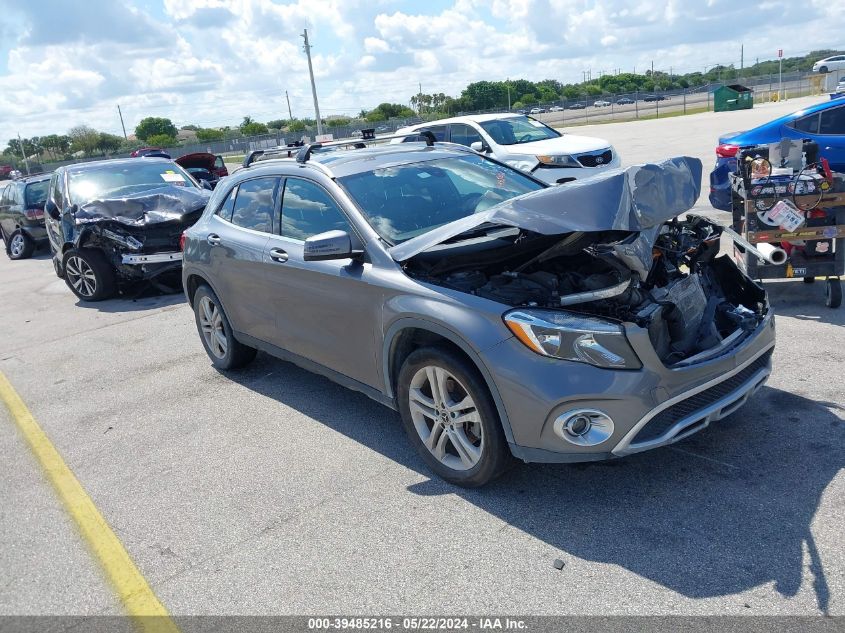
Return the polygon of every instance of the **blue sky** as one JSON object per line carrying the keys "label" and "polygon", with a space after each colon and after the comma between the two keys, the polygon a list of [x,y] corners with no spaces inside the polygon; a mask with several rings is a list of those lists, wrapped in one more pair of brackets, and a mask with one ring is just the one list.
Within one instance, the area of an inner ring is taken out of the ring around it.
{"label": "blue sky", "polygon": [[745,45],[745,62],[774,57],[779,46],[790,56],[814,49],[842,47],[841,34],[845,29],[845,0],[759,0],[751,5],[733,0],[395,0],[0,0],[0,147],[19,132],[24,136],[63,133],[73,125],[83,124],[120,134],[117,104],[121,105],[129,132],[144,115],[168,116],[178,125],[236,125],[247,114],[260,121],[288,116],[284,93],[289,92],[294,116],[313,116],[306,62],[299,35],[307,26],[311,39],[322,115],[353,114],[387,100],[404,103],[418,90],[456,95],[471,80],[517,78],[579,81],[583,71],[643,70],[653,61],[656,69],[684,72],[718,64],[739,63],[740,43]]}

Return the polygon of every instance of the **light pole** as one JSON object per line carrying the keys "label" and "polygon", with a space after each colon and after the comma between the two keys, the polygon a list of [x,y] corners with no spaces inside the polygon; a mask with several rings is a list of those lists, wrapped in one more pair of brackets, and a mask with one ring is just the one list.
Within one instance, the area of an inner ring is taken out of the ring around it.
{"label": "light pole", "polygon": [[304,47],[307,57],[310,78],[316,118],[317,133],[322,136],[323,130],[319,108],[314,76],[310,52],[310,45],[309,43],[307,29],[304,29],[302,36],[304,39]]}

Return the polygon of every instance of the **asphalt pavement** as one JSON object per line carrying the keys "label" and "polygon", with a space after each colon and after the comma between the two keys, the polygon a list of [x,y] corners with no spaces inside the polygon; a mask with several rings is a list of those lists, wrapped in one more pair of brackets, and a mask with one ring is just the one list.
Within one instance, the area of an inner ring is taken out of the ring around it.
{"label": "asphalt pavement", "polygon": [[[163,604],[173,614],[560,614],[789,615],[845,614],[845,550],[841,547],[845,498],[842,368],[845,361],[845,311],[824,308],[821,283],[780,282],[768,284],[777,318],[778,341],[771,380],[740,412],[675,446],[610,462],[581,465],[519,465],[485,489],[466,491],[438,481],[410,448],[396,414],[363,396],[262,353],[248,369],[224,374],[211,367],[181,294],[81,304],[55,275],[47,255],[13,263],[0,254],[0,367],[105,518]],[[44,478],[5,407],[0,407],[0,614],[110,614],[122,611],[119,602]],[[797,101],[741,112],[603,125],[594,132],[612,141],[628,164],[683,153],[704,157],[708,173],[718,133],[754,125],[801,104]]]}

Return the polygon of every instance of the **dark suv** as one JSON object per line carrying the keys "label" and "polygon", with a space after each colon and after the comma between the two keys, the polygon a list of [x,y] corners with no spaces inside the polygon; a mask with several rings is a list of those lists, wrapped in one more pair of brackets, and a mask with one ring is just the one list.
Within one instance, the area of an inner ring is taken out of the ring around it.
{"label": "dark suv", "polygon": [[340,151],[317,145],[303,147],[295,159],[266,160],[240,170],[219,185],[200,220],[186,232],[183,281],[203,345],[216,368],[227,370],[249,363],[260,349],[325,375],[399,411],[407,433],[427,464],[443,478],[464,486],[479,486],[501,472],[511,455],[529,462],[571,462],[607,459],[663,446],[691,435],[737,410],[765,381],[770,372],[775,327],[764,291],[719,252],[721,228],[698,216],[676,217],[693,206],[700,192],[701,162],[690,157],[606,172],[566,187],[549,186],[524,173],[458,145],[435,143],[431,134],[428,141]]}
{"label": "dark suv", "polygon": [[56,273],[82,301],[97,301],[111,297],[125,284],[145,280],[163,288],[178,289],[181,283],[179,272],[182,261],[180,242],[182,232],[200,217],[210,195],[182,167],[167,159],[146,157],[142,159],[109,160],[75,164],[59,168],[52,176],[45,205],[47,230]]}
{"label": "dark suv", "polygon": [[47,244],[47,237],[44,218],[44,208],[50,177],[42,174],[22,178],[15,181],[0,183],[0,237],[4,241],[6,252],[10,259],[16,260],[30,257],[36,249]]}

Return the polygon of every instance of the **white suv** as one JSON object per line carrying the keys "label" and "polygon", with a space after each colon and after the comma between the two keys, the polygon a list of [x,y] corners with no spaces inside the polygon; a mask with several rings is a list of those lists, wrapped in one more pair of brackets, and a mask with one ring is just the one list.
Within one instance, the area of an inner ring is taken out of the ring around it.
{"label": "white suv", "polygon": [[503,113],[463,116],[415,125],[398,130],[397,135],[407,134],[405,139],[397,139],[391,142],[406,142],[420,140],[417,133],[430,130],[438,141],[447,141],[467,146],[518,169],[531,173],[535,177],[552,185],[589,177],[608,167],[619,167],[621,162],[614,148],[606,140],[558,132],[541,122],[524,115]]}

